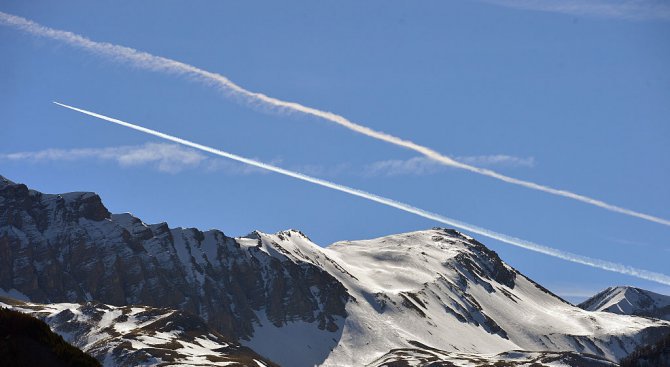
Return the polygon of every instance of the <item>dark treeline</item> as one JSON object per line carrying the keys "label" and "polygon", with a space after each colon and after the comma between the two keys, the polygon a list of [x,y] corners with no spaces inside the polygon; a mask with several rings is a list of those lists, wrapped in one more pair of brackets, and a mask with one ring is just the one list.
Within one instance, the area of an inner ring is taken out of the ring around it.
{"label": "dark treeline", "polygon": [[3,367],[31,367],[35,366],[52,367],[100,367],[100,362],[63,340],[61,336],[52,332],[46,323],[34,317],[12,310],[0,308],[0,360]]}
{"label": "dark treeline", "polygon": [[670,333],[657,343],[642,347],[637,349],[628,356],[620,361],[620,367],[666,367],[670,366]]}

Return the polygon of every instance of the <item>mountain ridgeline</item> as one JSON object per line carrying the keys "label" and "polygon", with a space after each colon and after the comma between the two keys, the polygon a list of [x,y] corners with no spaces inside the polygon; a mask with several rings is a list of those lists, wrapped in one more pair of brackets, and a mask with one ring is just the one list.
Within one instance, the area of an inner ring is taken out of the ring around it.
{"label": "mountain ridgeline", "polygon": [[[585,310],[567,303],[503,262],[497,254],[467,235],[443,228],[387,236],[371,240],[338,242],[327,247],[318,246],[298,230],[268,234],[257,231],[243,237],[232,238],[217,230],[203,231],[192,228],[170,228],[166,223],[147,224],[130,214],[110,214],[97,195],[90,193],[45,194],[0,177],[0,287],[8,294],[31,301],[13,306],[41,317],[57,330],[67,330],[61,319],[78,321],[84,333],[65,332],[73,343],[103,360],[122,361],[132,353],[157,364],[189,359],[193,350],[208,350],[213,359],[202,363],[216,365],[226,355],[237,355],[265,365],[302,366],[370,366],[443,364],[478,365],[485,363],[556,365],[577,361],[582,365],[609,366],[644,345],[656,342],[670,332],[670,321]],[[180,311],[203,323],[187,337],[176,329],[156,329],[147,325]],[[108,344],[92,346],[91,340],[106,340]]]}

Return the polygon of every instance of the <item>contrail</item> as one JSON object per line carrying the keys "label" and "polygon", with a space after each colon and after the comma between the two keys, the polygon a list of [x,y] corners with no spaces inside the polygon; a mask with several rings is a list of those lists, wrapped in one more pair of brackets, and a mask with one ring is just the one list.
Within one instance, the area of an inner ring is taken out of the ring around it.
{"label": "contrail", "polygon": [[57,102],[53,102],[57,105],[129,128],[180,144],[270,171],[363,198],[369,200],[464,230],[494,239],[529,250],[577,263],[614,272],[625,274],[663,284],[670,285],[670,276],[660,273],[653,272],[603,260],[578,255],[499,233],[437,214],[400,202],[364,191],[331,182],[240,156],[147,128],[82,109]]}
{"label": "contrail", "polygon": [[463,169],[509,183],[575,200],[608,210],[668,226],[670,226],[670,220],[624,208],[579,194],[507,176],[491,170],[462,163],[429,148],[401,138],[357,124],[337,114],[270,97],[264,94],[250,91],[236,84],[222,75],[206,71],[190,65],[164,57],[157,56],[131,48],[107,43],[96,42],[71,32],[49,28],[24,18],[0,12],[0,23],[26,32],[38,36],[53,39],[100,55],[109,57],[114,61],[128,63],[138,68],[183,76],[210,86],[213,86],[229,95],[238,97],[247,103],[288,112],[296,112],[320,118],[340,125],[358,133],[415,151],[444,165]]}

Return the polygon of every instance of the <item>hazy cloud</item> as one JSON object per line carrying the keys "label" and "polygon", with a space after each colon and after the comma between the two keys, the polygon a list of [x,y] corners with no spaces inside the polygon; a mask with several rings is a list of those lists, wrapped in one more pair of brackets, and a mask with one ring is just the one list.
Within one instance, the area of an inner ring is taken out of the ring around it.
{"label": "hazy cloud", "polygon": [[480,0],[488,3],[515,8],[539,11],[553,12],[583,16],[592,16],[636,20],[649,20],[653,19],[670,20],[670,3],[666,0]]}
{"label": "hazy cloud", "polygon": [[[414,157],[406,160],[387,160],[375,162],[367,166],[365,170],[365,174],[370,176],[387,175],[385,176],[408,175],[426,175],[433,174],[445,171],[451,169],[427,157]],[[485,166],[489,167],[493,166],[504,167],[525,167],[529,168],[535,166],[535,161],[533,157],[518,157],[506,155],[484,155],[480,156],[474,156],[454,157],[455,160],[469,164],[475,164],[479,166]]]}
{"label": "hazy cloud", "polygon": [[553,293],[566,300],[576,305],[595,295],[599,292],[606,288],[606,286],[599,287],[596,285],[592,284],[589,286],[580,286],[561,284],[562,285],[548,286],[548,287]]}
{"label": "hazy cloud", "polygon": [[[173,174],[192,169],[198,169],[214,172],[223,172],[229,175],[268,174],[266,170],[232,161],[209,156],[194,149],[171,143],[146,143],[141,145],[95,148],[86,148],[64,149],[53,148],[35,151],[8,153],[0,153],[0,161],[18,161],[30,163],[51,162],[71,162],[88,160],[111,161],[122,167],[149,167],[158,171]],[[348,163],[342,163],[334,165],[311,164],[293,165],[290,169],[309,175],[324,177],[334,177],[346,174],[369,176],[425,175],[438,173],[450,169],[426,157],[415,157],[407,160],[394,160],[380,161],[357,168]],[[531,157],[523,158],[504,155],[457,157],[461,161],[486,166],[524,167],[533,167],[535,160]],[[276,158],[268,162],[274,165],[282,164],[282,158]]]}
{"label": "hazy cloud", "polygon": [[647,247],[651,245],[648,243],[636,240],[630,240],[622,238],[616,237],[606,237],[604,238],[608,240],[615,243],[624,245],[629,246],[638,246]]}
{"label": "hazy cloud", "polygon": [[172,143],[146,143],[142,145],[97,148],[59,149],[48,149],[37,151],[0,154],[0,161],[17,161],[33,163],[93,160],[112,161],[123,167],[134,167],[147,166],[162,172],[175,174],[184,170],[200,168],[210,171],[222,171],[228,174],[243,175],[262,173],[267,173],[264,170],[235,162],[216,158],[212,158],[196,150]]}
{"label": "hazy cloud", "polygon": [[582,298],[584,299],[589,298],[595,295],[599,292],[605,288],[591,288],[569,287],[560,287],[555,289],[554,288],[550,289],[556,294],[564,298]]}

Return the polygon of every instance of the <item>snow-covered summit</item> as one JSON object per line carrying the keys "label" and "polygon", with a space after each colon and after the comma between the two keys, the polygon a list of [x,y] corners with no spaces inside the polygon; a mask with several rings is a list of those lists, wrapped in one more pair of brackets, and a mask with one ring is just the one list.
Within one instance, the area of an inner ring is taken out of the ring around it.
{"label": "snow-covered summit", "polygon": [[371,292],[398,289],[418,289],[426,282],[434,281],[440,275],[454,278],[462,283],[466,279],[456,275],[470,276],[472,281],[482,283],[495,282],[513,288],[516,271],[502,262],[496,253],[475,240],[452,229],[435,228],[428,230],[397,234],[369,240],[337,242],[327,248],[327,252],[332,252],[334,257],[341,259],[348,269],[361,280],[361,284]]}
{"label": "snow-covered summit", "polygon": [[662,319],[670,321],[670,296],[663,295],[639,288],[627,286],[608,287],[607,288],[580,304],[579,307],[591,311],[603,311],[625,315],[633,315],[651,317]]}

